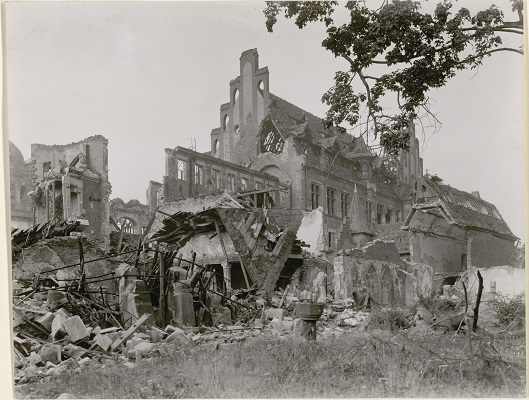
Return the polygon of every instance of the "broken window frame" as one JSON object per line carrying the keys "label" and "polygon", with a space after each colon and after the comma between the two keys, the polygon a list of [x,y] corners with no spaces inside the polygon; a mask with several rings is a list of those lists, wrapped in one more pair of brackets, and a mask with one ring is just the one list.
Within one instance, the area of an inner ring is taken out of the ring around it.
{"label": "broken window frame", "polygon": [[198,185],[204,185],[204,166],[199,164],[195,164],[195,184]]}
{"label": "broken window frame", "polygon": [[249,190],[250,186],[250,179],[246,177],[241,177],[241,189],[242,191],[246,191]]}
{"label": "broken window frame", "polygon": [[46,178],[47,175],[52,168],[52,164],[51,161],[48,161],[43,163],[43,179]]}
{"label": "broken window frame", "polygon": [[385,218],[385,220],[387,224],[392,222],[393,214],[393,209],[389,207],[388,207],[386,211]]}
{"label": "broken window frame", "polygon": [[377,224],[383,224],[385,221],[384,205],[380,203],[377,203],[376,210],[377,214]]}
{"label": "broken window frame", "polygon": [[336,216],[336,192],[335,188],[327,187],[326,193],[327,203],[327,213],[332,216]]}
{"label": "broken window frame", "polygon": [[344,217],[348,217],[348,211],[350,204],[350,197],[349,193],[345,192],[341,192],[341,197],[340,201],[341,207],[341,216]]}
{"label": "broken window frame", "polygon": [[313,210],[317,209],[320,205],[321,189],[321,185],[315,182],[311,182],[311,209]]}
{"label": "broken window frame", "polygon": [[327,241],[328,249],[334,249],[335,247],[336,236],[334,231],[328,231],[327,237]]}
{"label": "broken window frame", "polygon": [[228,191],[232,192],[236,192],[236,177],[234,174],[228,173]]}
{"label": "broken window frame", "polygon": [[367,221],[370,223],[372,221],[373,211],[373,204],[375,204],[371,201],[367,200],[366,203],[366,215]]}
{"label": "broken window frame", "polygon": [[186,160],[177,159],[177,178],[180,180],[184,181],[188,181],[189,162]]}
{"label": "broken window frame", "polygon": [[213,186],[217,189],[221,189],[221,173],[219,170],[213,169],[212,170],[212,182]]}

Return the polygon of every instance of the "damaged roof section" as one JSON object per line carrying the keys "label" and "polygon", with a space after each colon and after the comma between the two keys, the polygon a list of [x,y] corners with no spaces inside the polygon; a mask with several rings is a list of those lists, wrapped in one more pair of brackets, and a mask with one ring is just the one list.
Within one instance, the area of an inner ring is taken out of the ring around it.
{"label": "damaged roof section", "polygon": [[427,174],[417,180],[416,187],[415,202],[404,226],[408,227],[411,219],[416,210],[425,210],[430,213],[438,213],[446,219],[450,224],[458,226],[464,229],[474,229],[487,231],[493,233],[512,239],[518,239],[512,232],[494,205],[480,198],[478,192],[471,194],[457,189],[443,183],[439,177]]}
{"label": "damaged roof section", "polygon": [[[256,286],[268,292],[272,292],[287,259],[293,254],[301,254],[301,242],[296,239],[295,231],[287,228],[283,230],[269,221],[266,209],[249,210],[244,208],[212,208],[196,213],[180,211],[162,220],[163,227],[154,233],[147,242],[157,242],[164,243],[178,250],[185,251],[184,247],[191,240],[196,240],[192,247],[198,249],[201,243],[218,254],[204,254],[204,259],[200,259],[201,254],[197,254],[197,262],[221,263],[226,262],[240,262],[242,267]],[[220,242],[220,246],[216,246],[216,240]],[[205,235],[202,241],[200,235]]]}

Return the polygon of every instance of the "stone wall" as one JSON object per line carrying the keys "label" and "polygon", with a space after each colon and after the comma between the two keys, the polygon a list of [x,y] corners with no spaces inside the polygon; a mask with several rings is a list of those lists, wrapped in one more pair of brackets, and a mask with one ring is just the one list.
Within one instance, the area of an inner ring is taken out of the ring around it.
{"label": "stone wall", "polygon": [[496,236],[490,233],[473,230],[468,230],[468,265],[482,268],[486,268],[501,265],[509,265],[513,263],[516,251],[514,241]]}
{"label": "stone wall", "polygon": [[336,299],[354,298],[354,293],[358,296],[368,293],[373,303],[382,306],[407,306],[416,303],[418,293],[425,294],[431,291],[432,272],[430,268],[424,265],[413,263],[408,263],[401,259],[394,243],[376,240],[359,249],[345,250],[334,258],[334,287]]}

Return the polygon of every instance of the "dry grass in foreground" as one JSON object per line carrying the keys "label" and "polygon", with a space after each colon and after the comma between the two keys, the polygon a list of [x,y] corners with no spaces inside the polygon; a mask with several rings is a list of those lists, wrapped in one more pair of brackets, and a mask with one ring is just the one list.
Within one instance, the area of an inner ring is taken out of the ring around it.
{"label": "dry grass in foreground", "polygon": [[160,347],[158,353],[146,358],[128,363],[117,361],[92,362],[78,371],[52,377],[50,381],[17,387],[17,397],[36,398],[55,398],[62,393],[70,393],[79,398],[186,398],[319,397],[525,397],[525,339],[494,341],[474,338],[470,344],[465,335],[434,333],[411,336],[376,330],[320,339],[315,342],[300,342],[263,335],[242,343],[197,346],[186,348]]}

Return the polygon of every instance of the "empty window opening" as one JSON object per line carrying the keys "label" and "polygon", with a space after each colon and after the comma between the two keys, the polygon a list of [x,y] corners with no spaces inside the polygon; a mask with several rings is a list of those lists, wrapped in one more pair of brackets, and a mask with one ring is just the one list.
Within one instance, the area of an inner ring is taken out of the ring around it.
{"label": "empty window opening", "polygon": [[320,196],[321,194],[320,185],[316,183],[311,183],[311,209],[317,209],[320,205]]}
{"label": "empty window opening", "polygon": [[249,179],[244,177],[242,177],[241,180],[241,186],[243,191],[245,191],[249,189]]}
{"label": "empty window opening", "polygon": [[235,192],[236,190],[236,188],[235,175],[231,174],[228,174],[228,190],[231,192]]}
{"label": "empty window opening", "polygon": [[385,219],[384,214],[384,206],[381,204],[377,204],[377,223],[382,225]]}
{"label": "empty window opening", "polygon": [[239,97],[239,90],[237,89],[236,88],[233,92],[233,103],[234,105],[237,101]]}
{"label": "empty window opening", "polygon": [[234,127],[235,132],[239,133],[240,131],[240,127],[237,123]]}
{"label": "empty window opening", "polygon": [[262,80],[261,79],[258,83],[257,87],[259,91],[260,91],[262,95],[264,91],[264,84]]}
{"label": "empty window opening", "polygon": [[51,161],[48,161],[43,163],[43,178],[45,178],[48,174],[51,169]]}
{"label": "empty window opening", "polygon": [[335,189],[331,188],[327,188],[327,210],[329,215],[336,215],[335,203],[336,203],[335,193]]}
{"label": "empty window opening", "polygon": [[373,202],[369,201],[367,201],[366,206],[366,211],[367,221],[370,222],[372,221],[373,215]]}
{"label": "empty window opening", "polygon": [[219,140],[217,139],[214,141],[213,150],[214,155],[217,155],[218,154],[219,146]]}
{"label": "empty window opening", "polygon": [[179,180],[187,181],[188,179],[188,162],[183,160],[177,160],[177,176]]}
{"label": "empty window opening", "polygon": [[402,222],[402,212],[399,210],[397,210],[396,222]]}
{"label": "empty window opening", "polygon": [[204,167],[200,165],[195,165],[195,184],[199,185],[203,185],[204,183]]}
{"label": "empty window opening", "polygon": [[341,194],[341,213],[342,217],[347,217],[349,216],[348,213],[350,202],[350,198],[349,193],[343,192]]}
{"label": "empty window opening", "polygon": [[387,224],[391,223],[393,218],[393,210],[390,208],[388,208],[386,214],[385,219]]}
{"label": "empty window opening", "polygon": [[220,178],[221,176],[220,171],[213,169],[212,172],[212,183],[215,188],[220,189],[221,189],[221,183]]}
{"label": "empty window opening", "polygon": [[126,217],[120,218],[117,223],[117,224],[124,233],[134,234],[135,232],[135,222],[129,218]]}
{"label": "empty window opening", "polygon": [[229,123],[229,119],[230,120],[228,115],[225,115],[223,121],[223,130],[226,131],[228,130]]}
{"label": "empty window opening", "polygon": [[328,234],[328,238],[327,236],[328,242],[328,248],[333,249],[335,246],[335,232],[329,231]]}

